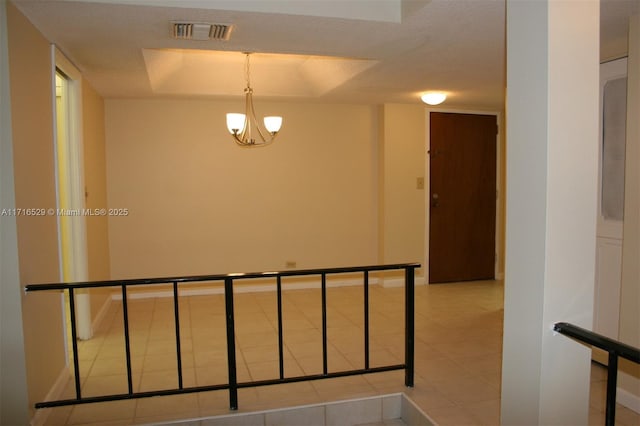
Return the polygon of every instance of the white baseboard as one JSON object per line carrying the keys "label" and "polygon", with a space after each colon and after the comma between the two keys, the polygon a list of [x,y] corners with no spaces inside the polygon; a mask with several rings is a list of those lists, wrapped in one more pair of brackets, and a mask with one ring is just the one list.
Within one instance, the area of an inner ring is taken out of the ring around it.
{"label": "white baseboard", "polygon": [[622,405],[637,413],[640,413],[640,396],[632,394],[624,389],[617,387],[616,396],[616,401]]}
{"label": "white baseboard", "polygon": [[[45,397],[43,401],[51,401],[60,399],[71,377],[69,368],[65,366],[60,373],[54,384]],[[30,422],[31,426],[40,426],[45,424],[50,414],[51,410],[45,410],[41,409],[36,411]]]}
{"label": "white baseboard", "polygon": [[[382,287],[386,288],[403,287],[405,286],[404,278],[395,278],[391,279],[383,279],[382,283]],[[414,285],[426,285],[424,277],[420,276],[415,277]]]}
{"label": "white baseboard", "polygon": [[404,285],[404,279],[402,278],[396,278],[394,279],[383,279],[382,286],[382,287],[386,288],[403,287]]}
{"label": "white baseboard", "polygon": [[[209,287],[195,288],[180,290],[180,296],[186,296],[211,295],[223,294],[225,289],[221,286]],[[255,285],[247,284],[234,287],[234,293],[274,292],[277,288],[276,284],[269,284]],[[172,290],[166,290],[162,291],[150,291],[132,292],[128,293],[128,298],[133,299],[140,299],[170,297],[174,296]],[[282,285],[283,291],[307,289],[318,289],[320,286],[320,281],[312,281],[288,282]],[[333,281],[327,282],[327,288],[354,286],[362,285],[362,279],[344,279],[339,281]],[[112,293],[112,300],[122,300],[122,293]],[[379,281],[377,278],[369,278],[369,285],[378,285]],[[400,279],[400,285],[404,285],[404,280]]]}

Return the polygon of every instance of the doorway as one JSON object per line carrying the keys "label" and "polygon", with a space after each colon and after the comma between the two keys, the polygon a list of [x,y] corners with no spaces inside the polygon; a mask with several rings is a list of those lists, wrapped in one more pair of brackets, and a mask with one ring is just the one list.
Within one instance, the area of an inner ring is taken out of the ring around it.
{"label": "doorway", "polygon": [[[53,46],[54,67],[53,75],[55,94],[54,111],[55,115],[54,130],[56,169],[57,217],[58,221],[60,278],[64,282],[73,282],[86,281],[88,277],[87,268],[86,227],[84,213],[83,157],[81,131],[81,77],[79,71]],[[77,337],[83,340],[92,338],[89,292],[76,292],[75,297]],[[68,295],[65,291],[64,301],[66,321],[65,338],[68,342],[70,323]]]}
{"label": "doorway", "polygon": [[429,283],[439,283],[491,279],[495,279],[496,251],[496,161],[498,128],[496,115],[441,112],[433,112],[429,113],[429,138],[430,142],[429,157],[430,188],[429,193]]}

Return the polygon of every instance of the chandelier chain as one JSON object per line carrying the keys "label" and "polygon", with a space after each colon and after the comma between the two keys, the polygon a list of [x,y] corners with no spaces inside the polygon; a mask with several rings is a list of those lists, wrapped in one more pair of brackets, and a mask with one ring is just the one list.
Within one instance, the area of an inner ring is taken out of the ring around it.
{"label": "chandelier chain", "polygon": [[250,88],[250,61],[249,57],[250,55],[248,52],[246,55],[245,69],[245,73],[247,85],[247,88]]}

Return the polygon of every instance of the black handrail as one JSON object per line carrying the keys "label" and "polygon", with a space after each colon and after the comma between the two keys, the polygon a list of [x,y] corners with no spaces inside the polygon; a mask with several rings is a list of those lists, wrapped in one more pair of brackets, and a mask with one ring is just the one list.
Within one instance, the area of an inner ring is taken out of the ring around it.
{"label": "black handrail", "polygon": [[[320,269],[293,270],[270,272],[237,273],[163,278],[96,281],[66,283],[30,284],[25,287],[25,292],[63,290],[68,290],[71,319],[71,339],[74,358],[75,398],[62,400],[39,402],[35,404],[35,408],[46,408],[91,403],[190,393],[225,389],[229,391],[229,403],[231,411],[238,409],[238,389],[243,388],[348,376],[405,369],[405,386],[412,387],[414,382],[414,308],[415,270],[420,267],[419,263],[398,264]],[[128,388],[127,393],[88,397],[83,397],[81,392],[76,328],[75,323],[75,291],[80,288],[120,287],[122,295],[125,348]],[[171,284],[173,301],[175,329],[178,388],[141,392],[134,392],[132,383],[127,288],[153,284]],[[209,284],[214,281],[223,281],[224,289],[227,342],[228,383],[204,386],[184,387],[182,377],[182,366],[180,337],[178,288],[180,283],[196,283]],[[245,382],[238,383],[235,350],[235,322],[233,288],[234,281],[254,278],[275,278],[277,296],[279,373],[277,379]],[[282,310],[282,277],[305,276],[321,275],[321,293],[323,356],[323,373],[319,374],[291,377],[284,377]],[[326,279],[328,274],[363,273],[364,289],[364,334],[365,366],[361,369],[333,372],[328,372],[327,349],[327,332]],[[387,270],[404,270],[405,290],[405,362],[401,364],[373,367],[369,366],[369,272]]]}
{"label": "black handrail", "polygon": [[618,357],[622,357],[635,363],[640,363],[640,350],[636,348],[594,332],[566,322],[561,322],[554,325],[554,330],[569,337],[573,338],[583,343],[599,348],[608,352],[607,379],[606,411],[605,416],[605,425],[612,426],[615,424],[615,412],[618,363]]}
{"label": "black handrail", "polygon": [[53,283],[31,284],[25,286],[25,291],[62,290],[73,288],[91,288],[121,286],[121,285],[132,286],[156,284],[162,284],[190,282],[222,281],[227,278],[236,279],[246,279],[301,276],[328,274],[351,273],[369,271],[374,271],[397,270],[409,268],[416,269],[422,266],[418,263],[402,263],[400,264],[372,265],[364,266],[308,269],[300,270],[273,271],[241,273],[234,273],[207,275],[152,278],[124,279],[116,280],[71,282],[67,283]]}

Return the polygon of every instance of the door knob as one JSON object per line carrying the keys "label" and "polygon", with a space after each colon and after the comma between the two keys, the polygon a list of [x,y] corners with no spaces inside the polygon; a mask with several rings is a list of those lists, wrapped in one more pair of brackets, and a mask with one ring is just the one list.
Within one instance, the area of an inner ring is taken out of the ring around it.
{"label": "door knob", "polygon": [[439,205],[439,196],[437,193],[433,193],[432,196],[432,204],[431,202],[432,207],[438,207]]}

